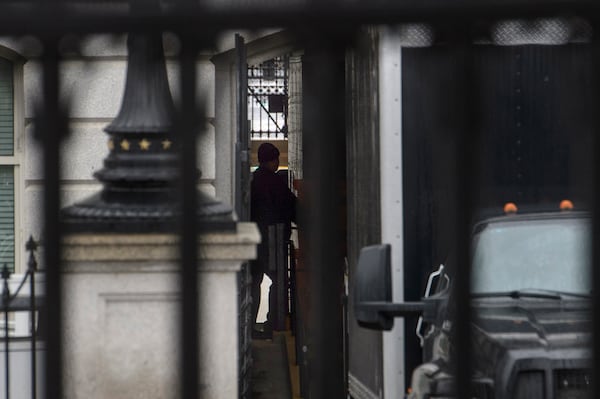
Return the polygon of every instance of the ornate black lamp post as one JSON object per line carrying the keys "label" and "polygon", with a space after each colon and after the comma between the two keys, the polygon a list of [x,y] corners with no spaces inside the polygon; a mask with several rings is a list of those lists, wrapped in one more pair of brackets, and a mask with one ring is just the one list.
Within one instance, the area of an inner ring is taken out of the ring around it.
{"label": "ornate black lamp post", "polygon": [[[120,113],[105,130],[110,136],[108,143],[110,152],[104,163],[104,168],[94,175],[105,185],[99,194],[62,210],[63,222],[72,231],[150,232],[172,230],[180,215],[176,189],[179,178],[179,163],[175,119],[175,110],[168,83],[161,34],[130,34],[128,40],[128,65],[126,85]],[[231,208],[200,192],[198,197],[197,219],[202,230],[231,230],[235,228],[235,221]]]}

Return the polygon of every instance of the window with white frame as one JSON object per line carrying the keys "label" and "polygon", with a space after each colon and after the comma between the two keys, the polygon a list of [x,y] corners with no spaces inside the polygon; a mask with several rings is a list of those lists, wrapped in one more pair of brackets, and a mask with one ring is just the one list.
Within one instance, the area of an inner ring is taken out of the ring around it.
{"label": "window with white frame", "polygon": [[0,270],[6,265],[11,271],[15,271],[15,239],[16,235],[15,216],[15,188],[17,161],[15,133],[14,70],[14,65],[11,60],[0,57]]}

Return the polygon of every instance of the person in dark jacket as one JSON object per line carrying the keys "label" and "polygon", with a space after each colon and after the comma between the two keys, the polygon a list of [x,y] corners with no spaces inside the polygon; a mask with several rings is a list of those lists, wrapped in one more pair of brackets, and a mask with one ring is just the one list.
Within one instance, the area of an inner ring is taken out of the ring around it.
{"label": "person in dark jacket", "polygon": [[[257,259],[251,262],[252,284],[251,288],[252,304],[252,322],[255,323],[260,301],[260,287],[265,273],[274,283],[276,280],[275,271],[269,269],[268,225],[284,224],[284,241],[290,240],[291,231],[291,222],[296,220],[296,198],[282,178],[276,174],[279,166],[279,151],[272,143],[264,143],[259,146],[258,153],[259,166],[254,173],[251,184],[251,220],[257,224],[262,238],[261,242],[257,248]],[[272,326],[273,312],[269,311],[263,331],[254,330],[255,337],[270,338],[272,334]],[[272,288],[269,293],[269,310],[274,309],[276,296]]]}

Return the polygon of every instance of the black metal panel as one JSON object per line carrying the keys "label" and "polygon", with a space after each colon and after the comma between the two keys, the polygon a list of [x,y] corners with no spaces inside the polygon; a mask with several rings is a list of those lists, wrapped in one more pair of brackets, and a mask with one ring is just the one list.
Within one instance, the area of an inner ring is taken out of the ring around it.
{"label": "black metal panel", "polygon": [[[551,200],[557,202],[563,198],[586,201],[589,197],[591,132],[590,85],[591,78],[590,47],[583,45],[568,46],[474,47],[477,77],[480,119],[478,129],[482,136],[481,190],[478,205],[485,208],[494,207],[501,211],[503,203],[510,200],[528,204]],[[451,48],[435,47],[422,49],[405,49],[403,53],[405,192],[407,240],[415,239],[416,248],[407,241],[407,251],[415,250],[427,257],[405,261],[409,267],[433,267],[444,260],[449,250],[449,232],[444,229],[453,223],[452,200],[456,174],[453,157],[457,129],[452,129],[457,95],[461,89],[455,76],[460,72],[455,62],[455,53]],[[517,71],[514,64],[519,57],[525,65]],[[421,295],[407,287],[407,295]],[[471,150],[465,147],[456,151]],[[419,280],[408,278],[412,283]]]}
{"label": "black metal panel", "polygon": [[[346,65],[347,87],[352,89],[353,95],[347,99],[349,112],[348,121],[347,153],[348,241],[348,269],[350,289],[348,303],[354,303],[352,298],[355,272],[360,249],[365,246],[381,242],[380,166],[378,98],[379,93],[377,75],[372,72],[378,69],[377,32],[374,28],[359,32],[355,46],[348,55]],[[383,389],[382,335],[378,332],[359,327],[355,320],[352,305],[348,309],[348,370],[352,377],[357,379],[372,392],[377,393]]]}
{"label": "black metal panel", "polygon": [[[590,199],[592,130],[591,50],[589,45],[576,44],[560,46],[520,46],[516,47],[473,46],[467,64],[461,64],[460,48],[447,46],[403,50],[403,67],[405,223],[405,292],[407,301],[421,296],[424,273],[449,260],[449,267],[457,266],[450,258],[456,256],[456,237],[469,237],[468,227],[457,236],[458,216],[460,212],[493,210],[501,214],[504,202],[515,201],[520,206],[549,204],[557,208],[561,199],[569,198],[582,208]],[[407,341],[407,360],[410,370],[417,358],[410,350],[416,346]],[[472,84],[471,100],[465,97],[470,79]],[[477,188],[472,198],[467,193],[474,184]],[[459,120],[465,109],[469,112],[464,121]],[[460,134],[473,132],[466,141]],[[469,69],[473,72],[470,78],[464,72]],[[461,216],[469,223],[470,215]],[[414,335],[407,330],[407,339]],[[470,161],[478,166],[467,166]]]}
{"label": "black metal panel", "polygon": [[511,201],[521,205],[549,203],[558,209],[558,203],[565,198],[571,199],[579,207],[589,202],[590,195],[592,134],[593,130],[591,105],[592,85],[591,46],[582,43],[560,46],[523,46],[505,47],[477,46],[476,70],[481,110],[481,123],[479,127],[482,137],[481,189],[479,202],[482,207],[494,207],[498,209],[506,202]]}

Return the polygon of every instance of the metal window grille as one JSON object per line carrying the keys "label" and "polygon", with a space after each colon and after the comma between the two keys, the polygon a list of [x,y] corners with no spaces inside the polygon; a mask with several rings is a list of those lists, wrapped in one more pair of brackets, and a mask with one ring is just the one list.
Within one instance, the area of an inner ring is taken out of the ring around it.
{"label": "metal window grille", "polygon": [[282,140],[287,138],[288,92],[288,79],[289,61],[288,57],[278,57],[264,62],[257,66],[248,66],[248,116],[250,124],[250,132],[252,140],[270,139],[275,140]]}
{"label": "metal window grille", "polygon": [[[181,39],[182,98],[184,143],[181,194],[184,201],[181,232],[182,242],[183,320],[181,342],[184,348],[182,398],[198,398],[197,368],[199,363],[196,339],[198,322],[196,305],[197,289],[193,272],[196,260],[195,190],[195,173],[190,172],[197,162],[194,132],[195,93],[189,89],[195,87],[194,51],[200,45],[210,45],[214,32],[231,28],[285,26],[295,30],[301,35],[306,51],[305,130],[305,146],[312,151],[305,156],[306,179],[313,183],[308,200],[310,208],[305,217],[305,226],[309,230],[308,255],[312,264],[327,265],[337,261],[333,250],[342,240],[327,216],[336,214],[336,174],[322,172],[339,170],[344,163],[344,152],[338,144],[343,136],[344,107],[331,107],[339,102],[339,66],[335,54],[351,43],[353,30],[364,24],[415,22],[440,23],[453,29],[452,45],[461,50],[465,61],[470,57],[472,33],[467,27],[475,22],[514,17],[550,16],[563,13],[590,16],[592,26],[597,29],[598,4],[587,1],[520,1],[494,2],[448,1],[404,2],[400,1],[296,4],[292,8],[280,3],[262,4],[254,9],[240,6],[218,6],[214,3],[168,2],[162,11],[148,10],[134,14],[121,7],[102,8],[102,3],[56,2],[19,0],[0,4],[0,33],[12,35],[35,35],[42,43],[43,102],[36,123],[37,136],[43,143],[45,180],[44,197],[46,288],[47,355],[45,366],[46,394],[47,399],[62,399],[61,316],[60,242],[63,231],[59,217],[59,143],[68,131],[65,120],[68,110],[63,107],[59,98],[61,39],[67,35],[97,32],[120,33],[132,31],[173,31]],[[469,228],[477,186],[473,177],[478,139],[475,128],[476,92],[469,64],[465,62],[463,70],[466,84],[459,100],[465,113],[459,116],[463,134],[457,138],[459,148],[470,149],[461,153],[457,176],[460,197],[456,211],[458,223],[456,227],[458,269],[456,305],[460,310],[455,321],[458,353],[470,353],[470,310]],[[335,269],[324,267],[313,271],[313,325],[320,328],[311,330],[314,356],[320,357],[311,371],[311,398],[340,397],[341,377],[336,353],[341,341],[337,330],[328,328],[338,311],[340,275]],[[470,360],[466,355],[457,367],[457,391],[459,398],[469,398]],[[600,201],[594,201],[594,259],[599,259],[600,231],[597,224]],[[600,381],[600,345],[594,342],[593,382]],[[594,338],[599,336],[600,312],[594,311]],[[594,69],[598,69],[598,44],[594,41]],[[600,305],[599,290],[595,288],[593,301],[595,310]],[[600,273],[594,267],[594,287],[600,287]],[[596,162],[595,180],[600,176],[600,162]],[[600,153],[599,139],[594,144],[596,154]],[[598,94],[600,87],[596,78],[593,89]],[[48,18],[58,14],[62,18]]]}

